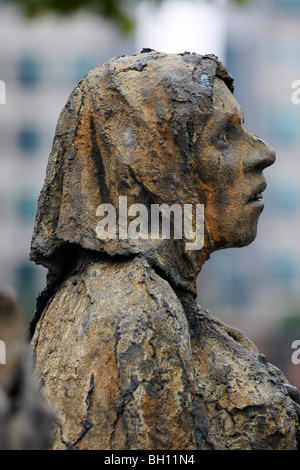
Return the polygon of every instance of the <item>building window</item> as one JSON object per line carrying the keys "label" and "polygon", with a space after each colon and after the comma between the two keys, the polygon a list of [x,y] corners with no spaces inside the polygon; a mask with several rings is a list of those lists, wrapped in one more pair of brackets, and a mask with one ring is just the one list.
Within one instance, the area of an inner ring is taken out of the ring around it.
{"label": "building window", "polygon": [[252,288],[252,282],[250,278],[248,279],[244,277],[238,277],[235,275],[229,276],[226,280],[220,281],[220,287],[222,295],[222,302],[228,305],[236,307],[244,306],[249,304],[251,296]]}
{"label": "building window", "polygon": [[298,63],[300,58],[300,44],[299,40],[295,40],[291,41],[286,41],[280,37],[280,40],[274,41],[272,48],[270,51],[270,58],[277,61],[291,65],[294,63]]}
{"label": "building window", "polygon": [[20,262],[15,271],[15,283],[19,298],[20,303],[23,311],[28,319],[32,318],[35,308],[37,292],[37,273],[38,275],[37,267],[32,263],[26,260]]}
{"label": "building window", "polygon": [[22,194],[18,196],[20,197],[17,197],[16,204],[16,212],[18,217],[21,222],[28,223],[33,223],[35,216],[35,215],[37,208],[37,196],[30,193],[25,192]]}
{"label": "building window", "polygon": [[290,181],[286,181],[278,184],[269,190],[269,194],[271,206],[276,212],[280,212],[285,215],[293,215],[299,210],[300,200],[300,191],[296,182]]}
{"label": "building window", "polygon": [[288,107],[283,106],[283,107],[270,110],[267,121],[270,136],[272,141],[275,141],[286,146],[291,147],[299,143],[299,136],[300,116],[299,109],[295,106],[286,106]]}
{"label": "building window", "polygon": [[274,2],[275,6],[280,8],[282,9],[295,11],[293,10],[299,10],[300,13],[300,0],[275,0]]}
{"label": "building window", "polygon": [[39,146],[39,135],[36,129],[32,127],[32,128],[28,127],[28,128],[21,129],[17,135],[17,144],[23,154],[27,155],[31,155],[36,152]]}
{"label": "building window", "polygon": [[80,57],[75,61],[74,66],[74,77],[77,84],[88,72],[90,72],[97,64],[95,61],[90,58]]}
{"label": "building window", "polygon": [[295,279],[297,268],[296,264],[295,257],[289,253],[284,253],[280,255],[274,255],[274,259],[270,260],[268,264],[269,278],[272,281],[278,281],[287,284],[291,283]]}
{"label": "building window", "polygon": [[25,56],[20,59],[17,65],[17,73],[18,79],[23,86],[29,88],[34,87],[38,82],[40,77],[39,64],[37,60],[33,57],[29,56]]}

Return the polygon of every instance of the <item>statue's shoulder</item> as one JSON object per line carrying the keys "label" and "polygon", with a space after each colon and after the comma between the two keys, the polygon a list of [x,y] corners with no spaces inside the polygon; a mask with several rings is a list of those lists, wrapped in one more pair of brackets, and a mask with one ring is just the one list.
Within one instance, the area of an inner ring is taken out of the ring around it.
{"label": "statue's shoulder", "polygon": [[[142,317],[144,322],[147,316],[158,326],[167,318],[173,318],[182,325],[188,336],[188,326],[184,310],[180,301],[169,283],[158,274],[144,258],[138,256],[127,258],[115,257],[110,259],[92,260],[81,264],[59,287],[48,303],[42,314],[37,326],[37,330],[43,329],[43,322],[52,323],[57,332],[59,322],[80,322],[87,327],[92,317],[103,324],[103,321],[115,321],[124,317],[138,320]],[[36,330],[35,335],[39,335]]]}
{"label": "statue's shoulder", "polygon": [[239,329],[229,325],[225,323],[212,314],[209,310],[204,309],[198,306],[198,318],[203,328],[208,331],[212,331],[218,332],[222,336],[227,337],[244,347],[250,352],[259,356],[260,352],[254,343],[248,338],[246,334]]}
{"label": "statue's shoulder", "polygon": [[299,411],[297,390],[289,384],[283,373],[277,368],[269,363],[267,359],[244,333],[238,329],[227,325],[215,317],[208,311],[199,308],[198,312],[197,325],[198,330],[194,332],[191,343],[195,369],[199,388],[203,391],[203,397],[206,420],[209,431],[207,438],[215,449],[296,449],[299,429],[298,415]]}
{"label": "statue's shoulder", "polygon": [[105,304],[113,311],[120,308],[130,310],[132,309],[142,311],[153,309],[157,311],[176,312],[181,315],[185,315],[181,304],[171,285],[156,272],[143,257],[126,258],[119,259],[115,258],[109,260],[92,262],[86,265],[83,271],[76,276],[69,280],[69,284],[75,285],[77,292],[86,294],[92,303]]}

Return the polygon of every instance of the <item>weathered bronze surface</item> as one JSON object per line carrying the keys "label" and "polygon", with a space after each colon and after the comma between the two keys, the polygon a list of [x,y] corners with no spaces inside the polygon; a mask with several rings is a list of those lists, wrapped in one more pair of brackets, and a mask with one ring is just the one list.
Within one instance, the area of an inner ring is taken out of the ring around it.
{"label": "weathered bronze surface", "polygon": [[[48,286],[38,299],[37,311],[31,323],[32,345],[36,360],[36,374],[40,381],[43,394],[56,409],[57,419],[53,431],[53,449],[296,449],[299,432],[298,404],[288,396],[291,391],[298,401],[297,394],[280,371],[268,363],[253,344],[240,332],[223,324],[196,304],[196,278],[203,264],[214,250],[250,244],[256,236],[258,220],[263,208],[261,194],[267,186],[262,171],[275,161],[274,151],[257,137],[244,130],[242,109],[233,97],[233,79],[216,57],[193,54],[168,54],[146,51],[137,55],[116,58],[92,70],[75,88],[60,116],[39,204],[32,245],[31,258],[49,269]],[[100,204],[109,203],[118,208],[118,196],[127,196],[128,204],[204,204],[204,244],[201,250],[186,250],[183,240],[138,240],[126,239],[98,240],[95,229],[99,221],[95,211]]]}

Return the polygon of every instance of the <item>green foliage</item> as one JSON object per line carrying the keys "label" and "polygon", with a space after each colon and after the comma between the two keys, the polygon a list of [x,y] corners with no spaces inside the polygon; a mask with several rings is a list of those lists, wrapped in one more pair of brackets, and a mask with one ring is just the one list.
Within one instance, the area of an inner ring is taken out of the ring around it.
{"label": "green foliage", "polygon": [[120,0],[0,0],[0,2],[5,3],[15,4],[19,6],[27,18],[34,18],[47,13],[55,13],[59,15],[70,15],[76,13],[80,10],[84,10],[102,16],[111,20],[124,32],[131,32],[134,27],[134,20],[124,9],[124,1]]}
{"label": "green foliage", "polygon": [[232,0],[233,2],[234,3],[242,5],[250,3],[251,0]]}
{"label": "green foliage", "polygon": [[296,331],[300,332],[300,311],[295,310],[297,311],[292,312],[287,316],[282,319],[281,320],[279,324],[279,330],[281,331],[288,332],[286,331],[292,332],[295,334]]}
{"label": "green foliage", "polygon": [[[16,4],[20,6],[26,17],[33,18],[48,13],[55,13],[61,15],[68,15],[76,13],[81,9],[100,15],[113,21],[123,32],[128,33],[132,32],[134,28],[134,20],[132,16],[129,12],[129,7],[133,7],[141,0],[132,0],[128,1],[124,0],[0,0],[0,3],[7,3]],[[231,2],[242,5],[250,2],[254,0],[230,0]],[[165,0],[151,0],[156,3],[160,3]],[[212,2],[215,0],[207,0]]]}

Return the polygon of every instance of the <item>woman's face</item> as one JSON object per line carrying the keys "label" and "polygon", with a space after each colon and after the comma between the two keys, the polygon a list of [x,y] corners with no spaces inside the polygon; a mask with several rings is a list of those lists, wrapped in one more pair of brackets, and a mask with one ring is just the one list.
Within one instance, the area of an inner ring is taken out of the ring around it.
{"label": "woman's face", "polygon": [[195,145],[195,183],[199,193],[200,202],[205,204],[205,223],[215,250],[228,247],[246,246],[254,240],[256,235],[258,219],[263,209],[262,194],[266,187],[266,183],[263,174],[264,169],[275,162],[275,154],[272,148],[257,137],[246,131],[243,125],[243,115],[242,110],[230,91],[221,79],[216,78],[214,82],[214,94],[213,111],[202,133]]}

